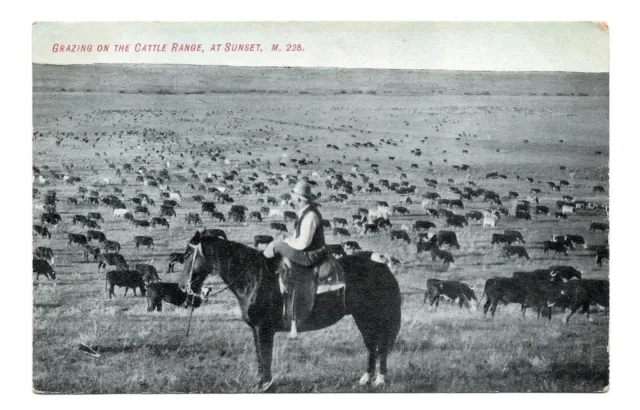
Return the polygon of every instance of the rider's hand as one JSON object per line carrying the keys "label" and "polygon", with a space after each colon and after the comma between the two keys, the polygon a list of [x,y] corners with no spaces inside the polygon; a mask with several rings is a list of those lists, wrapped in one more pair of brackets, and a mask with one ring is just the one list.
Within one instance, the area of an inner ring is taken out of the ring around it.
{"label": "rider's hand", "polygon": [[269,243],[263,252],[264,256],[267,258],[273,258],[275,255],[274,249],[276,242],[274,241],[270,243]]}

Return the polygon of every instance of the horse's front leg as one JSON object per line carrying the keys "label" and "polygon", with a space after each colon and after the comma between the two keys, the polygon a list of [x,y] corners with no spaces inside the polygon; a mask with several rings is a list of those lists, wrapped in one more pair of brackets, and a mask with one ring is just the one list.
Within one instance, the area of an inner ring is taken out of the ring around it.
{"label": "horse's front leg", "polygon": [[260,381],[257,387],[259,391],[267,391],[271,386],[273,381],[271,371],[273,349],[274,331],[271,326],[256,326],[254,329],[254,339],[256,346],[257,357],[260,376]]}

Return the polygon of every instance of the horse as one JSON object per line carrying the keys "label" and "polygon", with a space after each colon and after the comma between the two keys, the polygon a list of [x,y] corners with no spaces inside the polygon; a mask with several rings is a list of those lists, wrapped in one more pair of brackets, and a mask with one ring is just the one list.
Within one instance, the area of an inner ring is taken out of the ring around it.
{"label": "horse", "polygon": [[[206,277],[211,274],[218,274],[238,300],[244,322],[251,328],[257,356],[259,382],[256,388],[261,391],[267,391],[273,383],[271,370],[274,336],[276,332],[290,331],[290,321],[286,322],[283,316],[284,298],[279,287],[277,271],[282,268],[282,258],[278,255],[267,259],[262,252],[246,245],[201,233],[198,231],[189,242],[180,282],[188,293],[200,295]],[[333,325],[347,315],[351,315],[360,331],[369,354],[367,371],[359,380],[360,385],[371,383],[375,386],[384,385],[387,371],[387,358],[399,332],[401,321],[401,296],[398,283],[387,265],[372,261],[367,254],[361,255],[357,253],[337,259],[345,274],[345,287],[316,295],[311,315],[298,328],[299,332],[318,330]],[[379,370],[373,381],[377,359],[379,359]]]}

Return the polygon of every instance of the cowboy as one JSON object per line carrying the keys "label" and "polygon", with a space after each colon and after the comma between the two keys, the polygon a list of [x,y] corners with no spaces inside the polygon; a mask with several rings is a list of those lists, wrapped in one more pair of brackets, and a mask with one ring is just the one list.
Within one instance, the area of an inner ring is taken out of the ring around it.
{"label": "cowboy", "polygon": [[291,277],[293,284],[293,289],[289,289],[292,304],[291,313],[292,320],[290,337],[294,339],[297,335],[297,327],[311,312],[316,288],[315,275],[312,268],[324,259],[327,255],[323,228],[321,224],[322,218],[315,201],[316,197],[312,194],[310,185],[305,181],[299,181],[291,193],[298,217],[294,228],[295,232],[284,241],[273,242],[265,249],[264,254],[267,258],[272,258],[276,253],[291,261]]}

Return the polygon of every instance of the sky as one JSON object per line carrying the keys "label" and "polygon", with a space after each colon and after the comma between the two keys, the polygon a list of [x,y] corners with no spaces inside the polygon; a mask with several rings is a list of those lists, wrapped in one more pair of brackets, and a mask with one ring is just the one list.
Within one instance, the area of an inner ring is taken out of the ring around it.
{"label": "sky", "polygon": [[[128,63],[224,65],[241,66],[279,66],[458,70],[492,71],[552,71],[609,72],[609,32],[590,22],[352,22],[303,22],[165,23],[69,23],[41,22],[33,25],[33,63],[55,64]],[[92,52],[53,52],[54,45],[92,44]],[[260,52],[224,52],[225,44],[261,44]],[[136,44],[167,44],[167,52],[134,52]],[[171,52],[172,43],[185,44],[201,44],[204,52]],[[272,44],[279,44],[282,50],[289,44],[300,44],[303,51],[271,51]],[[115,52],[115,44],[130,44],[130,52]],[[98,52],[97,45],[109,45],[109,51]],[[220,51],[210,51],[213,44],[221,44]]]}

